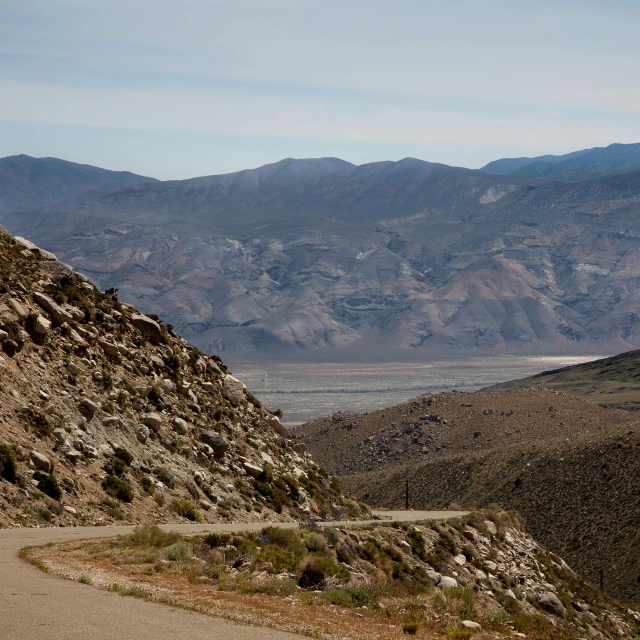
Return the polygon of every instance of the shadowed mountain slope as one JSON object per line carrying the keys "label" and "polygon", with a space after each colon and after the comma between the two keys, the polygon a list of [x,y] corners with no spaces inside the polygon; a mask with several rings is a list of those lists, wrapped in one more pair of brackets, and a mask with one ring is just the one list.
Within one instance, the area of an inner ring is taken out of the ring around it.
{"label": "shadowed mountain slope", "polygon": [[600,177],[640,170],[640,143],[633,144],[613,144],[606,147],[600,147],[583,150],[559,156],[542,156],[534,158],[507,158],[491,162],[484,167],[480,171],[493,174],[506,175],[514,175],[545,180],[551,180],[575,182]]}
{"label": "shadowed mountain slope", "polygon": [[34,240],[91,277],[104,288],[119,287],[122,296],[148,312],[163,313],[186,336],[203,349],[235,357],[294,353],[323,349],[371,350],[371,346],[435,351],[476,349],[486,351],[559,349],[567,353],[613,353],[640,347],[640,171],[579,182],[546,182],[519,176],[500,176],[412,159],[355,166],[334,158],[300,160],[287,159],[258,169],[189,180],[138,184],[104,194],[82,194],[53,210],[3,214],[3,224],[12,232]]}

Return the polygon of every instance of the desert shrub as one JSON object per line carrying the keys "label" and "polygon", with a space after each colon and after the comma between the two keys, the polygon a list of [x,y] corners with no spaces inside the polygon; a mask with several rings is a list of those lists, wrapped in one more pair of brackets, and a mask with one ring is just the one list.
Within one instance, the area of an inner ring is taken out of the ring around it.
{"label": "desert shrub", "polygon": [[220,547],[229,543],[230,538],[230,534],[224,533],[220,534],[216,533],[212,533],[207,535],[204,539],[205,544],[212,548],[216,548]]}
{"label": "desert shrub", "polygon": [[155,488],[155,484],[152,479],[147,476],[143,476],[140,483],[143,488],[148,494],[153,495]]}
{"label": "desert shrub", "polygon": [[126,483],[117,477],[112,475],[106,475],[102,482],[102,487],[106,493],[112,497],[124,502],[130,503],[133,499],[134,493],[131,487]]}
{"label": "desert shrub", "polygon": [[58,501],[62,495],[62,491],[55,477],[51,474],[47,474],[37,471],[36,471],[32,477],[38,482],[37,487],[41,492]]}
{"label": "desert shrub", "polygon": [[426,552],[425,539],[421,532],[413,527],[408,530],[407,535],[413,553],[421,559],[425,560],[427,555]]}
{"label": "desert shrub", "polygon": [[404,633],[410,635],[415,635],[422,626],[420,622],[414,621],[410,621],[401,623],[401,628]]}
{"label": "desert shrub", "polygon": [[121,447],[117,447],[114,451],[115,457],[123,461],[126,466],[130,466],[132,464],[134,457],[129,451]]}
{"label": "desert shrub", "polygon": [[164,467],[159,467],[153,470],[155,475],[164,485],[172,489],[175,485],[175,479],[173,475],[169,470]]}
{"label": "desert shrub", "polygon": [[92,580],[90,576],[86,574],[83,574],[79,576],[78,581],[79,583],[87,585],[91,585],[92,584]]}
{"label": "desert shrub", "polygon": [[327,578],[336,577],[344,580],[348,580],[350,576],[349,571],[344,567],[335,563],[334,557],[318,554],[311,554],[305,559],[303,568],[299,576],[298,583],[302,588],[309,589],[315,589],[324,583]]}
{"label": "desert shrub", "polygon": [[553,627],[553,625],[549,619],[543,616],[532,614],[521,614],[512,617],[513,628],[520,633],[548,633]]}
{"label": "desert shrub", "polygon": [[274,578],[270,578],[258,580],[254,579],[238,578],[234,586],[238,592],[248,594],[261,593],[271,595],[289,596],[296,592],[296,584],[293,580]]}
{"label": "desert shrub", "polygon": [[182,542],[176,542],[170,546],[165,549],[165,556],[168,560],[177,561],[183,561],[189,559],[192,555],[188,545]]}
{"label": "desert shrub", "polygon": [[180,536],[176,531],[165,532],[156,525],[140,525],[135,527],[131,533],[122,538],[121,545],[127,547],[139,547],[164,548],[174,544],[179,541]]}
{"label": "desert shrub", "polygon": [[195,522],[202,522],[202,517],[201,512],[196,502],[189,498],[175,498],[172,504],[173,510],[180,516]]}
{"label": "desert shrub", "polygon": [[284,507],[290,506],[291,502],[286,490],[287,486],[283,480],[279,478],[271,483],[253,479],[255,480],[252,481],[255,490],[272,503],[274,509],[277,513],[281,513]]}
{"label": "desert shrub", "polygon": [[263,538],[267,544],[275,545],[284,550],[297,554],[301,554],[305,552],[305,547],[297,531],[293,529],[287,529],[270,526],[262,529],[261,533]]}
{"label": "desert shrub", "polygon": [[434,607],[438,610],[460,618],[472,618],[476,615],[475,606],[475,599],[474,592],[470,589],[462,587],[449,587],[443,589],[440,593],[436,595],[433,601]]}
{"label": "desert shrub", "polygon": [[323,592],[322,598],[338,606],[347,607],[357,607],[368,606],[375,603],[368,591],[358,587],[348,586],[337,589],[331,589]]}
{"label": "desert shrub", "polygon": [[125,473],[126,469],[126,465],[124,461],[117,457],[112,457],[104,466],[105,471],[109,474],[117,477],[121,477]]}
{"label": "desert shrub", "polygon": [[14,450],[8,444],[0,444],[0,477],[11,483],[15,483],[17,479],[17,462]]}
{"label": "desert shrub", "polygon": [[470,629],[460,628],[449,629],[446,634],[449,640],[470,640],[474,634],[474,631]]}
{"label": "desert shrub", "polygon": [[309,532],[303,536],[305,547],[311,552],[321,552],[326,550],[327,546],[327,541],[325,537],[321,534],[316,532]]}

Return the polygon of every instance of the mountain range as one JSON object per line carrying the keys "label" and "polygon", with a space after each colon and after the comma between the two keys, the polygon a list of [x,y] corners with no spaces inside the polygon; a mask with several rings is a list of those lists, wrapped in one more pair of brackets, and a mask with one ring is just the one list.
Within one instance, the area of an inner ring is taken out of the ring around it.
{"label": "mountain range", "polygon": [[285,160],[256,169],[177,181],[162,181],[47,159],[21,156],[0,160],[0,167],[22,165],[13,182],[5,171],[0,192],[0,221],[9,230],[43,246],[105,288],[119,287],[120,297],[149,313],[161,313],[186,337],[203,349],[231,357],[255,357],[337,350],[365,359],[384,349],[432,352],[487,351],[621,352],[640,345],[640,259],[640,145],[613,145],[560,156],[498,160],[477,171],[413,159],[357,165],[335,158]]}

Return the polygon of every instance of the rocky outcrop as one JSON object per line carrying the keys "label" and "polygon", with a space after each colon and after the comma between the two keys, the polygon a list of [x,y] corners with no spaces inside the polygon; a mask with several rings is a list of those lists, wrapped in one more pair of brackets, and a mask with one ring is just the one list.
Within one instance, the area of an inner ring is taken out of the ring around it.
{"label": "rocky outcrop", "polygon": [[331,518],[338,507],[358,516],[363,507],[339,494],[308,456],[301,457],[273,426],[274,417],[231,376],[218,358],[202,353],[174,332],[117,300],[116,291],[102,293],[68,267],[18,243],[0,229],[0,426],[0,460],[15,459],[17,476],[1,482],[0,526],[33,526],[148,521],[180,521],[183,517],[175,504],[194,504],[186,513],[208,521]]}

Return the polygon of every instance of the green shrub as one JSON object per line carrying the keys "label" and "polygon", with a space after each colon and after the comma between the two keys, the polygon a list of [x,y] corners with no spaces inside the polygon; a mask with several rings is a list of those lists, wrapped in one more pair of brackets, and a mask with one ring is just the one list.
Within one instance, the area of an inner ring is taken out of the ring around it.
{"label": "green shrub", "polygon": [[216,548],[220,547],[229,543],[230,538],[230,534],[222,533],[224,534],[212,533],[204,537],[204,543],[212,548]]}
{"label": "green shrub", "polygon": [[305,552],[305,547],[298,533],[295,529],[287,529],[271,526],[262,529],[261,533],[263,537],[268,544],[276,545],[282,549],[297,554],[301,554]]}
{"label": "green shrub", "polygon": [[186,560],[192,556],[189,546],[182,542],[177,542],[166,548],[165,552],[165,556],[168,560],[175,561],[182,561]]}
{"label": "green shrub", "polygon": [[85,574],[81,574],[83,575],[79,576],[78,581],[79,583],[87,585],[91,585],[92,583],[92,579],[89,575]]}
{"label": "green shrub", "polygon": [[201,512],[196,502],[189,498],[175,498],[172,504],[173,510],[180,516],[195,522],[202,522],[202,517]]}
{"label": "green shrub", "polygon": [[322,534],[314,532],[309,532],[304,535],[304,542],[307,549],[311,552],[318,552],[325,551],[327,547],[327,540]]}
{"label": "green shrub", "polygon": [[474,634],[474,631],[470,629],[455,628],[447,631],[447,637],[451,640],[470,640]]}
{"label": "green shrub", "polygon": [[543,616],[532,614],[521,614],[516,616],[512,617],[513,628],[517,631],[523,633],[548,633],[553,627],[553,625],[549,619]]}
{"label": "green shrub", "polygon": [[374,600],[368,592],[358,587],[348,586],[341,588],[324,591],[321,597],[338,606],[347,607],[357,607],[368,606],[374,604]]}
{"label": "green shrub", "polygon": [[123,448],[117,447],[114,451],[115,457],[123,461],[126,466],[130,466],[132,464],[134,457],[130,452]]}
{"label": "green shrub", "polygon": [[331,556],[327,556],[319,554],[308,555],[305,561],[298,580],[299,586],[306,589],[315,589],[322,585],[327,578],[332,577],[337,577],[345,580],[349,579],[350,575],[349,571],[343,566],[336,564],[335,559]]}
{"label": "green shrub", "polygon": [[404,633],[410,635],[415,635],[422,626],[420,622],[414,621],[405,622],[401,623],[401,628]]}
{"label": "green shrub", "polygon": [[38,481],[37,487],[41,492],[58,501],[62,495],[62,491],[55,477],[51,474],[47,474],[37,471],[33,475],[34,479]]}
{"label": "green shrub", "polygon": [[179,541],[181,535],[174,531],[166,532],[156,525],[140,525],[135,527],[131,533],[123,537],[121,544],[126,547],[157,548],[164,548],[172,545]]}
{"label": "green shrub", "polygon": [[102,482],[102,487],[106,493],[112,497],[124,502],[130,503],[133,499],[134,493],[131,487],[126,483],[120,479],[112,475],[106,475]]}
{"label": "green shrub", "polygon": [[170,488],[173,488],[175,485],[175,479],[169,470],[163,467],[159,467],[154,469],[154,473],[159,480],[165,485]]}
{"label": "green shrub", "polygon": [[1,466],[0,477],[1,477],[11,483],[15,483],[17,479],[17,462],[14,450],[8,444],[0,444],[0,468]]}

